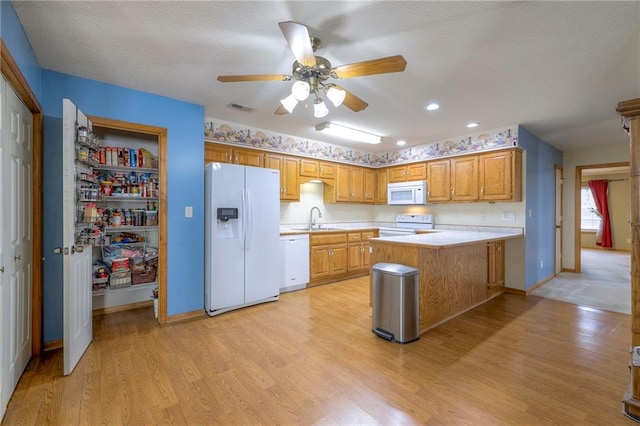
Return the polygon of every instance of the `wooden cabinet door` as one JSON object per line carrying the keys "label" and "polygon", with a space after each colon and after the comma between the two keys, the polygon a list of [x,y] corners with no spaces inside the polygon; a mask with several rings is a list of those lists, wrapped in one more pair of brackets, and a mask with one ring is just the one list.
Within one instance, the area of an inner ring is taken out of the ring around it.
{"label": "wooden cabinet door", "polygon": [[407,171],[406,173],[407,177],[407,181],[423,180],[427,178],[426,165],[425,163],[419,163],[407,165]]}
{"label": "wooden cabinet door", "polygon": [[205,164],[208,163],[213,162],[230,163],[232,159],[232,153],[233,149],[229,146],[206,142],[205,145],[205,153],[204,151]]}
{"label": "wooden cabinet door", "polygon": [[282,169],[283,158],[282,155],[275,154],[271,153],[268,153],[264,154],[264,160],[263,164],[265,168],[275,169],[280,170]]}
{"label": "wooden cabinet door", "polygon": [[247,149],[234,148],[233,153],[233,163],[236,164],[251,166],[256,167],[263,167],[263,163],[264,153],[260,151]]}
{"label": "wooden cabinet door", "polygon": [[472,156],[470,157],[463,157],[451,159],[452,201],[474,201],[478,200],[478,156]]}
{"label": "wooden cabinet door", "polygon": [[336,164],[331,163],[327,162],[319,162],[317,176],[324,179],[336,179]]}
{"label": "wooden cabinet door", "polygon": [[318,167],[319,162],[316,160],[304,159],[300,159],[300,167],[299,172],[300,176],[316,178],[318,177],[318,171],[319,165]]}
{"label": "wooden cabinet door", "polygon": [[489,288],[503,287],[505,283],[505,240],[500,240],[487,243],[487,269],[488,273],[487,278],[487,284]]}
{"label": "wooden cabinet door", "polygon": [[349,200],[352,202],[357,202],[362,203],[364,200],[364,169],[360,167],[350,167],[350,184],[351,192]]}
{"label": "wooden cabinet door", "polygon": [[377,188],[376,183],[376,171],[373,169],[364,169],[363,174],[363,183],[364,187],[363,202],[368,203],[374,203],[376,198],[376,192]]}
{"label": "wooden cabinet door", "polygon": [[403,182],[407,180],[407,166],[396,166],[388,168],[388,178],[390,183]]}
{"label": "wooden cabinet door", "polygon": [[299,201],[300,197],[299,170],[299,163],[297,158],[284,156],[282,159],[282,163],[280,173],[282,188],[281,200],[292,201]]}
{"label": "wooden cabinet door", "polygon": [[311,247],[310,254],[310,279],[325,277],[330,275],[331,271],[330,266],[331,262],[330,253],[330,246],[317,246]]}
{"label": "wooden cabinet door", "polygon": [[382,204],[387,205],[387,193],[388,175],[388,171],[385,167],[385,169],[379,169],[377,172],[377,179],[375,204]]}
{"label": "wooden cabinet door", "polygon": [[331,246],[331,258],[330,256],[331,273],[332,275],[339,274],[347,272],[347,258],[348,260],[347,244],[343,244],[341,245]]}
{"label": "wooden cabinet door", "polygon": [[[512,201],[520,201],[521,195],[514,196],[514,188],[516,184],[514,177],[514,151],[501,151],[488,154],[479,155],[480,183],[480,200],[487,201],[495,201],[499,200]],[[522,173],[519,169],[516,173]]]}
{"label": "wooden cabinet door", "polygon": [[439,160],[441,161],[427,162],[427,178],[428,202],[434,202],[451,201],[450,160]]}
{"label": "wooden cabinet door", "polygon": [[362,244],[362,266],[365,270],[366,269],[370,268],[371,264],[371,257],[370,248],[371,246],[369,242],[363,241]]}
{"label": "wooden cabinet door", "polygon": [[362,245],[359,241],[355,243],[348,243],[348,270],[349,272],[358,270],[362,269]]}
{"label": "wooden cabinet door", "polygon": [[335,191],[336,189],[335,200],[338,202],[346,202],[350,201],[351,187],[350,179],[351,173],[350,167],[345,165],[337,165],[336,170]]}

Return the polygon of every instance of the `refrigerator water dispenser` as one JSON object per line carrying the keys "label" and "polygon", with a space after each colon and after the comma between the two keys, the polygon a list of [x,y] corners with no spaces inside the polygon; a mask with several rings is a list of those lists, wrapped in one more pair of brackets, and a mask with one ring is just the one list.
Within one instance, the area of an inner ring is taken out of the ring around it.
{"label": "refrigerator water dispenser", "polygon": [[217,238],[222,239],[231,239],[235,238],[238,234],[238,208],[217,208]]}

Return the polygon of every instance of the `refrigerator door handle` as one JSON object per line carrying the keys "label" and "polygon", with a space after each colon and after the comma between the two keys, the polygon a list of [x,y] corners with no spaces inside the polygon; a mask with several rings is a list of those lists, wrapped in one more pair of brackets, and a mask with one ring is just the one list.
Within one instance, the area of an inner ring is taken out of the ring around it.
{"label": "refrigerator door handle", "polygon": [[247,209],[246,194],[244,188],[242,191],[241,189],[242,208],[240,224],[241,231],[240,240],[240,249],[245,251],[246,234],[247,220],[246,215]]}
{"label": "refrigerator door handle", "polygon": [[245,242],[246,250],[250,250],[250,243],[252,239],[253,221],[253,217],[251,197],[251,192],[247,188],[246,193],[246,207],[245,211],[246,221],[245,233],[246,237]]}

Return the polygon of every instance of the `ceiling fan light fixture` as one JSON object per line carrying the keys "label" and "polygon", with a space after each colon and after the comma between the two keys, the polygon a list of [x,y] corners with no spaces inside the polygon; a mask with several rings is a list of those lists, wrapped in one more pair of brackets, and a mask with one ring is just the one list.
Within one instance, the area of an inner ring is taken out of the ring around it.
{"label": "ceiling fan light fixture", "polygon": [[372,144],[377,144],[382,141],[382,137],[377,135],[329,122],[324,122],[315,126],[315,130],[323,132],[330,135],[335,136],[354,141],[357,141]]}
{"label": "ceiling fan light fixture", "polygon": [[339,89],[334,86],[329,86],[326,92],[327,97],[332,103],[335,107],[339,107],[343,102],[346,96],[346,90]]}
{"label": "ceiling fan light fixture", "polygon": [[307,99],[310,93],[310,84],[305,81],[300,81],[300,80],[293,83],[291,93],[297,101],[303,101]]}
{"label": "ceiling fan light fixture", "polygon": [[291,114],[298,103],[298,100],[294,97],[293,93],[280,101],[283,107]]}
{"label": "ceiling fan light fixture", "polygon": [[327,108],[325,102],[318,98],[314,101],[314,117],[319,118],[325,117],[329,112],[328,108]]}

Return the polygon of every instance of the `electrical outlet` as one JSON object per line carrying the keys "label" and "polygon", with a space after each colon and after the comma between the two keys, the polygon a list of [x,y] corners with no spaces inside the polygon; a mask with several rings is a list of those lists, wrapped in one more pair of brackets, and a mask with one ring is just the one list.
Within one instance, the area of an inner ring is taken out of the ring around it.
{"label": "electrical outlet", "polygon": [[631,238],[627,238],[627,243],[631,243]]}
{"label": "electrical outlet", "polygon": [[502,212],[502,221],[515,221],[516,219],[516,213],[514,212]]}
{"label": "electrical outlet", "polygon": [[191,206],[185,206],[185,217],[188,218],[192,218],[193,216],[193,207]]}
{"label": "electrical outlet", "polygon": [[485,221],[486,219],[486,212],[482,212],[481,215],[481,220]]}
{"label": "electrical outlet", "polygon": [[542,270],[544,266],[544,262],[542,259],[540,262],[540,267]]}
{"label": "electrical outlet", "polygon": [[460,213],[459,211],[455,211],[454,213],[454,217],[457,218],[459,218]]}

